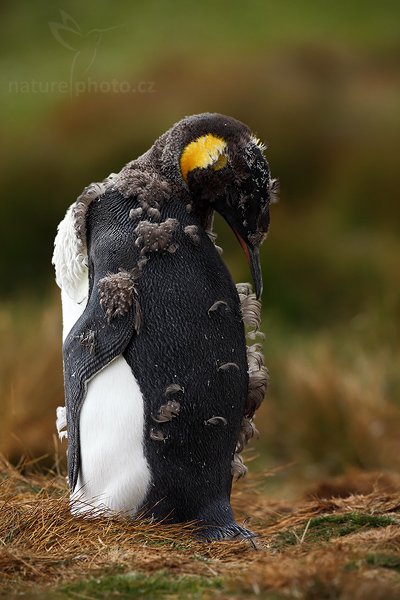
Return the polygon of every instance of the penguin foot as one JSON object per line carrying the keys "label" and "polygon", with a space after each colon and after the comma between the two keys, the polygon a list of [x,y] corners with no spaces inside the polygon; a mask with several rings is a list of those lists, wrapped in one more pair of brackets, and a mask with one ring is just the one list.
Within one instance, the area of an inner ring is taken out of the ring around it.
{"label": "penguin foot", "polygon": [[208,542],[214,541],[233,540],[242,540],[244,539],[251,540],[256,537],[255,533],[235,523],[223,526],[207,526],[203,527],[197,531],[197,536],[200,540]]}

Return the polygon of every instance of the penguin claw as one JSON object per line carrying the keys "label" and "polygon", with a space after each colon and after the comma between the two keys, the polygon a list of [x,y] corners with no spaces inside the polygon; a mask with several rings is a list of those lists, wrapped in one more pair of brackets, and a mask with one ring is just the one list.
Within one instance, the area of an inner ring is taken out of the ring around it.
{"label": "penguin claw", "polygon": [[219,541],[249,540],[253,548],[258,549],[253,539],[258,536],[253,532],[235,523],[224,526],[207,526],[199,529],[196,536],[201,540],[206,542]]}

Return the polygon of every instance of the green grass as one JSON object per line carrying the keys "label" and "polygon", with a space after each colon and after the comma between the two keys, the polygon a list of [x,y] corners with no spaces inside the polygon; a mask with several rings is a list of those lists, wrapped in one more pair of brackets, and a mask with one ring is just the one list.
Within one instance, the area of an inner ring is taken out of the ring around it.
{"label": "green grass", "polygon": [[288,531],[279,533],[273,545],[274,548],[280,550],[288,546],[303,542],[311,544],[326,542],[334,538],[343,537],[358,532],[362,529],[368,529],[388,526],[396,523],[395,519],[385,516],[378,516],[356,513],[350,513],[342,515],[329,515],[317,517],[310,520],[303,529],[298,529],[292,532]]}
{"label": "green grass", "polygon": [[372,567],[378,568],[391,569],[399,573],[400,573],[400,554],[385,554],[377,553],[375,554],[370,554],[366,556],[366,563]]}
{"label": "green grass", "polygon": [[[113,598],[121,600],[136,598],[180,600],[195,600],[205,598],[215,598],[220,592],[223,585],[222,579],[217,577],[204,577],[189,575],[175,577],[166,571],[158,571],[153,574],[141,572],[131,572],[123,574],[103,574],[96,577],[92,576],[86,579],[58,587],[42,588],[35,591],[25,590],[22,595],[27,600],[61,600],[82,598],[87,600],[92,598],[98,600]],[[276,596],[268,596],[268,600],[281,600]]]}
{"label": "green grass", "polygon": [[104,599],[116,597],[122,600],[126,598],[149,598],[156,599],[169,598],[197,600],[203,597],[204,592],[217,594],[222,588],[222,582],[221,578],[211,577],[182,576],[176,577],[172,576],[166,572],[161,571],[151,575],[135,572],[124,575],[113,575],[96,579],[92,578],[61,587],[59,590],[64,597],[75,598],[79,595],[93,597],[99,599]]}

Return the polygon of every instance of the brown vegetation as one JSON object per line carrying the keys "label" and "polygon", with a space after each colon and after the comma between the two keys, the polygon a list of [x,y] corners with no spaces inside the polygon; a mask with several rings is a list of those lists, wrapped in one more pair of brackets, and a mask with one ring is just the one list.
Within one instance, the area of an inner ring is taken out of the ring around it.
{"label": "brown vegetation", "polygon": [[[305,498],[294,501],[273,501],[260,491],[262,476],[254,477],[235,489],[234,504],[237,516],[248,523],[259,535],[255,548],[247,541],[234,540],[227,542],[201,543],[193,539],[191,526],[167,526],[143,521],[100,519],[90,521],[72,517],[69,512],[66,479],[58,473],[32,474],[32,465],[26,464],[17,469],[3,459],[1,463],[0,550],[0,591],[7,592],[59,586],[68,582],[116,573],[139,572],[149,575],[167,569],[169,574],[219,578],[227,598],[233,593],[259,594],[273,591],[287,597],[314,599],[345,598],[372,600],[396,598],[400,597],[400,530],[399,526],[400,498],[400,478],[388,475],[382,478],[374,474],[333,482],[321,492],[321,486]],[[362,491],[357,493],[358,481]]]}

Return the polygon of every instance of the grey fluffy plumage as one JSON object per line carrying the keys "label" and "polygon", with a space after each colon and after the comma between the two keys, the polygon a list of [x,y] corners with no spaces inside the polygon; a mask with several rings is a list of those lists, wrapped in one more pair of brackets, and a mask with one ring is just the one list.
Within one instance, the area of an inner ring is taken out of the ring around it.
{"label": "grey fluffy plumage", "polygon": [[238,292],[244,325],[254,330],[247,333],[251,335],[259,330],[261,319],[261,302],[257,300],[256,296],[252,291],[252,286],[248,283],[241,283],[236,286]]}
{"label": "grey fluffy plumage", "polygon": [[151,428],[150,431],[150,439],[157,442],[162,442],[166,441],[168,436],[167,436],[161,431],[155,428]]}
{"label": "grey fluffy plumage", "polygon": [[114,180],[115,186],[124,197],[128,197],[135,195],[144,208],[152,207],[155,208],[160,208],[160,205],[170,197],[171,189],[167,181],[161,178],[157,173],[145,172],[135,168],[135,161],[132,161],[123,168]]}
{"label": "grey fluffy plumage", "polygon": [[226,426],[228,422],[226,418],[221,416],[213,416],[205,421],[205,424],[208,425],[219,425],[221,424]]}
{"label": "grey fluffy plumage", "polygon": [[189,225],[184,228],[184,232],[191,240],[195,245],[199,245],[200,241],[200,238],[198,232],[198,227],[195,225]]}
{"label": "grey fluffy plumage", "polygon": [[[247,354],[249,381],[248,394],[245,407],[245,412],[242,422],[231,471],[233,476],[238,479],[244,476],[247,472],[247,468],[244,463],[241,454],[252,437],[259,435],[253,420],[255,413],[261,404],[266,394],[268,382],[268,372],[265,366],[262,351],[260,344],[252,344],[247,347]],[[261,334],[260,330],[261,318],[261,302],[257,300],[255,295],[252,290],[252,286],[248,283],[241,283],[236,285],[240,301],[242,316],[244,324],[247,328],[246,334],[248,339],[253,340],[256,334]]]}
{"label": "grey fluffy plumage", "polygon": [[171,253],[175,252],[178,246],[173,240],[173,235],[178,225],[178,220],[171,218],[169,218],[160,223],[155,223],[145,220],[139,222],[135,229],[136,238],[135,245],[140,248],[141,255],[149,254],[153,252],[160,252],[167,251]]}
{"label": "grey fluffy plumage", "polygon": [[268,371],[264,364],[264,358],[259,344],[254,344],[248,347],[247,352],[247,357],[249,368],[249,391],[245,411],[245,415],[252,418],[264,399],[267,390],[268,382]]}
{"label": "grey fluffy plumage", "polygon": [[218,300],[212,304],[208,310],[208,312],[209,314],[213,312],[215,312],[220,309],[229,310],[229,307],[226,301],[222,300]]}
{"label": "grey fluffy plumage", "polygon": [[158,411],[156,416],[152,416],[153,420],[158,423],[164,423],[170,421],[178,416],[180,411],[180,403],[175,400],[168,400],[165,404],[161,405]]}
{"label": "grey fluffy plumage", "polygon": [[180,392],[184,393],[184,389],[180,384],[172,383],[166,387],[164,394],[166,396]]}
{"label": "grey fluffy plumage", "polygon": [[231,465],[231,472],[233,477],[237,480],[245,476],[246,475],[248,470],[243,461],[243,459],[237,451],[234,455]]}
{"label": "grey fluffy plumage", "polygon": [[78,197],[73,207],[73,215],[76,234],[82,250],[86,252],[87,245],[86,240],[86,223],[87,211],[91,203],[98,198],[108,189],[112,186],[117,174],[112,173],[101,182],[94,182],[87,186]]}
{"label": "grey fluffy plumage", "polygon": [[135,304],[135,327],[136,331],[140,331],[141,321],[141,316],[140,309],[137,297],[136,284],[137,273],[130,271],[126,271],[122,269],[118,272],[107,276],[101,279],[98,284],[100,303],[105,312],[109,323],[114,317],[122,316],[128,313],[132,305]]}
{"label": "grey fluffy plumage", "polygon": [[232,362],[228,362],[220,365],[219,364],[218,371],[227,371],[231,369],[235,369],[239,370],[239,365],[238,367],[237,363]]}

